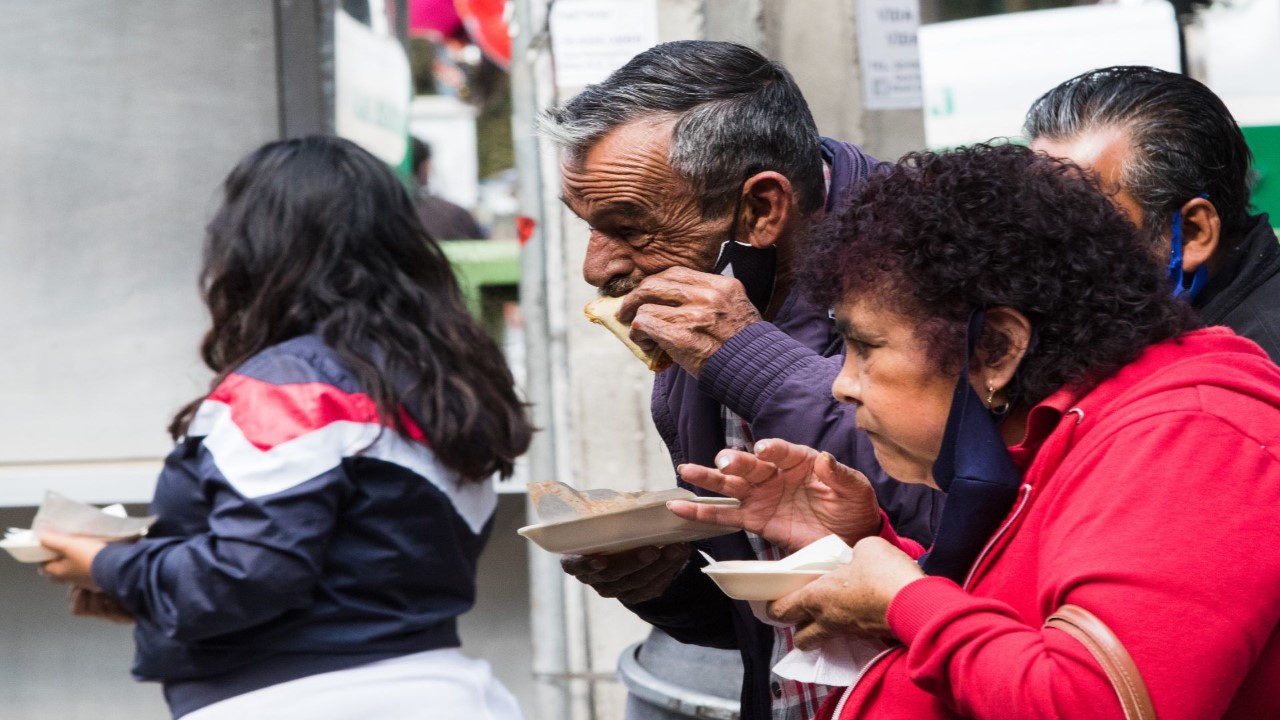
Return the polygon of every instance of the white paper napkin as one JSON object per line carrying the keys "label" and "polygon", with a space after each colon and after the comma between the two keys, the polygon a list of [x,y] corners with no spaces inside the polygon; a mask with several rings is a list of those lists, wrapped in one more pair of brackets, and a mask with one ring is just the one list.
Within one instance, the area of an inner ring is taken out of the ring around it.
{"label": "white paper napkin", "polygon": [[780,676],[805,683],[820,684],[839,687],[846,687],[854,684],[871,661],[891,646],[883,641],[839,636],[828,640],[816,649],[807,651],[796,648],[783,657],[772,671]]}
{"label": "white paper napkin", "polygon": [[[773,672],[782,677],[806,683],[843,687],[854,684],[871,661],[891,645],[883,641],[842,636],[829,639],[815,650],[793,649],[773,668]],[[832,563],[845,564],[852,559],[852,549],[835,535],[830,535],[809,545],[779,561],[779,565],[792,569],[816,563]],[[787,624],[769,618],[766,613],[767,602],[754,601],[749,604],[754,615],[769,626],[783,627]]]}
{"label": "white paper napkin", "polygon": [[47,491],[44,499],[33,520],[31,531],[36,537],[50,531],[66,534],[97,537],[108,540],[120,540],[134,538],[144,535],[157,518],[153,516],[143,517],[126,517],[123,506],[114,506],[104,509],[75,501],[53,491]]}

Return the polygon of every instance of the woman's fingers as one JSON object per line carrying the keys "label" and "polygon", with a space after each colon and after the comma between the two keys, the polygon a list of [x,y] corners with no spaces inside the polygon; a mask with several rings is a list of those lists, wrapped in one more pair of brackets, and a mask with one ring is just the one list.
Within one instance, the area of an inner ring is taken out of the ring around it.
{"label": "woman's fingers", "polygon": [[771,602],[766,607],[766,613],[773,620],[791,625],[798,625],[812,621],[813,617],[806,604],[807,594],[805,589],[801,588],[781,598]]}
{"label": "woman's fingers", "polygon": [[807,446],[795,444],[777,438],[770,438],[757,441],[753,447],[754,454],[759,459],[770,463],[783,473],[811,463],[818,452]]}
{"label": "woman's fingers", "polygon": [[805,651],[816,649],[822,645],[825,641],[834,635],[833,631],[819,620],[799,625],[794,632],[793,641],[796,647]]}
{"label": "woman's fingers", "polygon": [[852,492],[860,492],[865,487],[869,487],[869,480],[860,472],[836,461],[830,453],[822,452],[815,463],[815,477],[843,497]]}
{"label": "woman's fingers", "polygon": [[716,466],[722,473],[740,478],[749,485],[757,485],[767,481],[776,476],[778,468],[774,464],[751,453],[742,451],[726,449],[720,451],[716,457]]}
{"label": "woman's fingers", "polygon": [[684,481],[701,488],[729,497],[742,498],[750,489],[749,485],[739,476],[712,468],[691,464],[683,464],[677,467],[677,472]]}
{"label": "woman's fingers", "polygon": [[71,582],[68,578],[72,571],[71,563],[65,558],[59,558],[41,564],[41,574],[50,578],[52,582],[63,583]]}
{"label": "woman's fingers", "polygon": [[85,615],[88,611],[88,605],[89,595],[88,591],[81,587],[77,586],[71,586],[68,593],[71,615],[76,616]]}
{"label": "woman's fingers", "polygon": [[743,527],[743,512],[741,507],[735,507],[677,500],[668,502],[667,506],[672,513],[685,520],[739,528]]}

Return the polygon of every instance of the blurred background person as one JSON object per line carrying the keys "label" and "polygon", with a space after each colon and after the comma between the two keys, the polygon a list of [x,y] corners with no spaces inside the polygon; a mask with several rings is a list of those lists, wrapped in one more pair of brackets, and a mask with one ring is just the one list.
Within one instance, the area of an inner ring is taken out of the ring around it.
{"label": "blurred background person", "polygon": [[213,321],[200,350],[215,377],[209,393],[182,409],[169,429],[179,443],[167,459],[150,510],[160,518],[147,538],[133,544],[106,545],[93,539],[46,536],[47,544],[65,556],[43,567],[56,580],[80,585],[75,611],[137,619],[135,677],[161,682],[173,716],[203,720],[257,718],[520,718],[514,698],[491,676],[487,663],[462,655],[455,619],[474,604],[476,559],[487,540],[497,500],[491,476],[509,476],[532,433],[501,352],[467,311],[450,265],[418,219],[409,195],[388,166],[347,140],[315,136],[269,144],[248,155],[224,181],[225,200],[208,227],[200,289]]}
{"label": "blurred background person", "polygon": [[432,194],[430,190],[431,156],[431,146],[418,138],[411,136],[411,159],[413,170],[413,180],[416,187],[416,202],[418,214],[422,225],[433,238],[439,240],[472,239],[483,239],[487,237],[474,218],[466,209],[439,196]]}

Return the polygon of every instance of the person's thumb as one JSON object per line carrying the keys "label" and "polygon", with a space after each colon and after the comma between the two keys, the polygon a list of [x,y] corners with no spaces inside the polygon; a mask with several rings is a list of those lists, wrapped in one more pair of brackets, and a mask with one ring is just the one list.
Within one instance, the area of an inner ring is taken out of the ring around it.
{"label": "person's thumb", "polygon": [[817,478],[824,484],[841,496],[847,496],[860,491],[864,485],[869,486],[869,482],[863,474],[852,468],[836,461],[834,457],[828,452],[822,452],[815,464]]}

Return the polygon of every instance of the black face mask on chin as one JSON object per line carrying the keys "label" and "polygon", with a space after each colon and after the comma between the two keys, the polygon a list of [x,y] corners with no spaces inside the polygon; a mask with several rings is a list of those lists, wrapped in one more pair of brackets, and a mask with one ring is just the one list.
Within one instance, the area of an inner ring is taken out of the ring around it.
{"label": "black face mask on chin", "polygon": [[1015,465],[999,430],[998,420],[985,406],[969,382],[969,361],[982,331],[985,314],[976,310],[970,317],[963,367],[957,381],[939,455],[932,468],[932,475],[939,488],[948,494],[947,500],[933,546],[919,561],[926,574],[947,577],[962,585],[984,546],[1008,515],[1018,496],[1023,476]]}
{"label": "black face mask on chin", "polygon": [[729,239],[723,243],[713,271],[718,274],[738,279],[743,286],[750,302],[763,315],[772,297],[776,274],[776,248],[772,247],[761,249]]}

